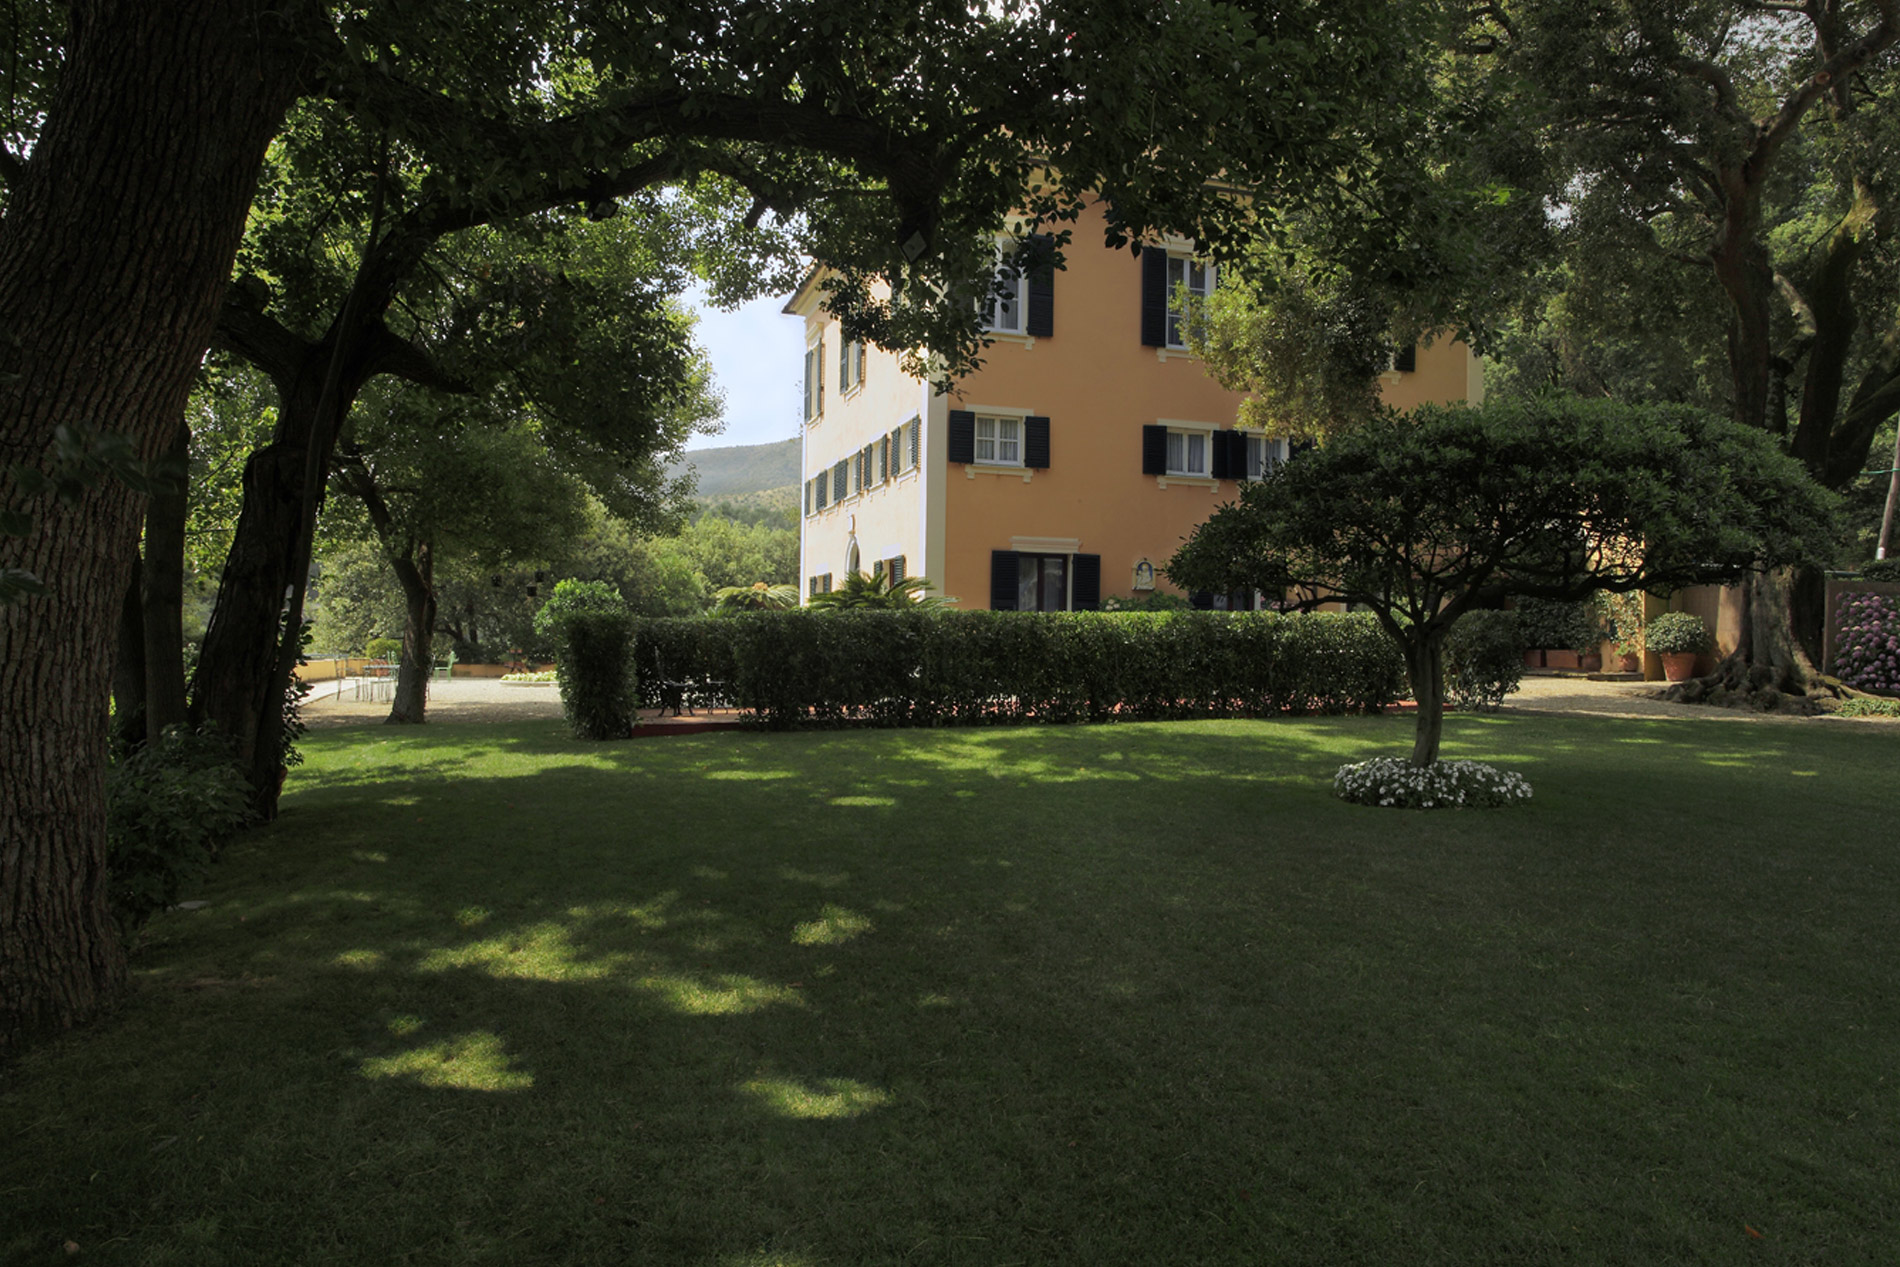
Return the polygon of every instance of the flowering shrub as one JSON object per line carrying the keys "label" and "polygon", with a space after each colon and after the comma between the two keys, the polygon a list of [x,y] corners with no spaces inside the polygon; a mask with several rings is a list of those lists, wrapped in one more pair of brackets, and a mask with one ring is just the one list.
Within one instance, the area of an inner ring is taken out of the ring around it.
{"label": "flowering shrub", "polygon": [[1440,761],[1422,768],[1402,758],[1381,758],[1340,767],[1334,779],[1336,793],[1341,799],[1364,805],[1409,808],[1484,808],[1508,806],[1529,800],[1533,791],[1521,775],[1478,762],[1460,760]]}
{"label": "flowering shrub", "polygon": [[1841,680],[1860,689],[1900,693],[1900,609],[1892,598],[1871,593],[1849,592],[1841,595],[1836,606],[1837,635],[1834,666]]}

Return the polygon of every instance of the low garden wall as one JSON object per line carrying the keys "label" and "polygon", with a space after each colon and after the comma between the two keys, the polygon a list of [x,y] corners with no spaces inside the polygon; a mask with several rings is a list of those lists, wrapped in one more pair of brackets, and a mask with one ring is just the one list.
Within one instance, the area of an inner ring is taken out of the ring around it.
{"label": "low garden wall", "polygon": [[887,726],[1141,720],[1377,711],[1405,697],[1407,680],[1397,651],[1370,616],[1354,614],[887,612],[813,613],[798,611],[710,618],[633,620],[633,656],[640,704],[655,708],[681,690],[692,704],[724,701],[745,711],[754,723],[773,729],[854,723]]}

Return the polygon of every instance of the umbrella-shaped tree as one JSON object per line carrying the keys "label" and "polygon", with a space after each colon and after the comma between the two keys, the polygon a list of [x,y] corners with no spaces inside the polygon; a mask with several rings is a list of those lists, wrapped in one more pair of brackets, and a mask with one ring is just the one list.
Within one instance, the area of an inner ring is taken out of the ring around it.
{"label": "umbrella-shaped tree", "polygon": [[1403,653],[1419,716],[1411,763],[1427,767],[1438,759],[1442,731],[1444,642],[1451,625],[1468,610],[1499,607],[1512,596],[1576,599],[1597,591],[1668,590],[1694,584],[1734,580],[1752,570],[1816,557],[1826,549],[1833,502],[1766,433],[1691,409],[1556,397],[1474,406],[1426,407],[1408,415],[1385,413],[1288,462],[1213,514],[1172,558],[1166,572],[1174,583],[1194,589],[1258,588],[1302,611],[1341,601],[1369,609]]}

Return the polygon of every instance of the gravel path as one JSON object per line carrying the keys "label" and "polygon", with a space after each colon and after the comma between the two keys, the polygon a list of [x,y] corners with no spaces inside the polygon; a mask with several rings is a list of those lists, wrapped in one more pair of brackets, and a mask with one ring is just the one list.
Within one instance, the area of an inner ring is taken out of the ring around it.
{"label": "gravel path", "polygon": [[[553,684],[507,684],[495,679],[473,678],[431,681],[427,714],[433,720],[463,722],[506,722],[561,718],[559,691]],[[390,712],[389,700],[358,699],[355,680],[320,682],[302,710],[305,722],[313,728],[382,723]]]}

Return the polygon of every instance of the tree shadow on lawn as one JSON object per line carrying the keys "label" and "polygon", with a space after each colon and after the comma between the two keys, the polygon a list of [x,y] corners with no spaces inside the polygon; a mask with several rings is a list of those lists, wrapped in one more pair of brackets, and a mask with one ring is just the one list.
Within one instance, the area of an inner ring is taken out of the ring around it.
{"label": "tree shadow on lawn", "polygon": [[[1873,1092],[1897,1034],[1890,1010],[1867,1013],[1895,949],[1895,871],[1872,839],[1739,852],[1706,827],[1658,847],[1654,821],[1680,822],[1660,788],[1689,772],[1716,798],[1760,794],[1766,772],[1816,755],[1758,730],[1458,719],[1453,741],[1525,767],[1547,799],[1505,814],[1397,814],[1337,803],[1327,780],[1339,761],[1404,748],[1404,719],[690,738],[579,749],[499,737],[482,753],[445,734],[437,753],[466,753],[452,779],[409,778],[396,805],[321,753],[278,824],[235,847],[202,910],[159,919],[123,1019],[30,1057],[0,1102],[0,1134],[17,1144],[0,1257],[25,1261],[71,1237],[101,1261],[848,1263],[1183,1262],[1410,1260],[1726,1261],[1746,1220],[1791,1247],[1863,1248],[1896,1142]],[[413,773],[439,737],[415,734],[377,761]],[[1820,757],[1873,772],[1900,748],[1857,754],[1822,743]],[[1836,797],[1854,814],[1879,800],[1871,780]],[[1764,832],[1795,811],[1763,805]]]}

